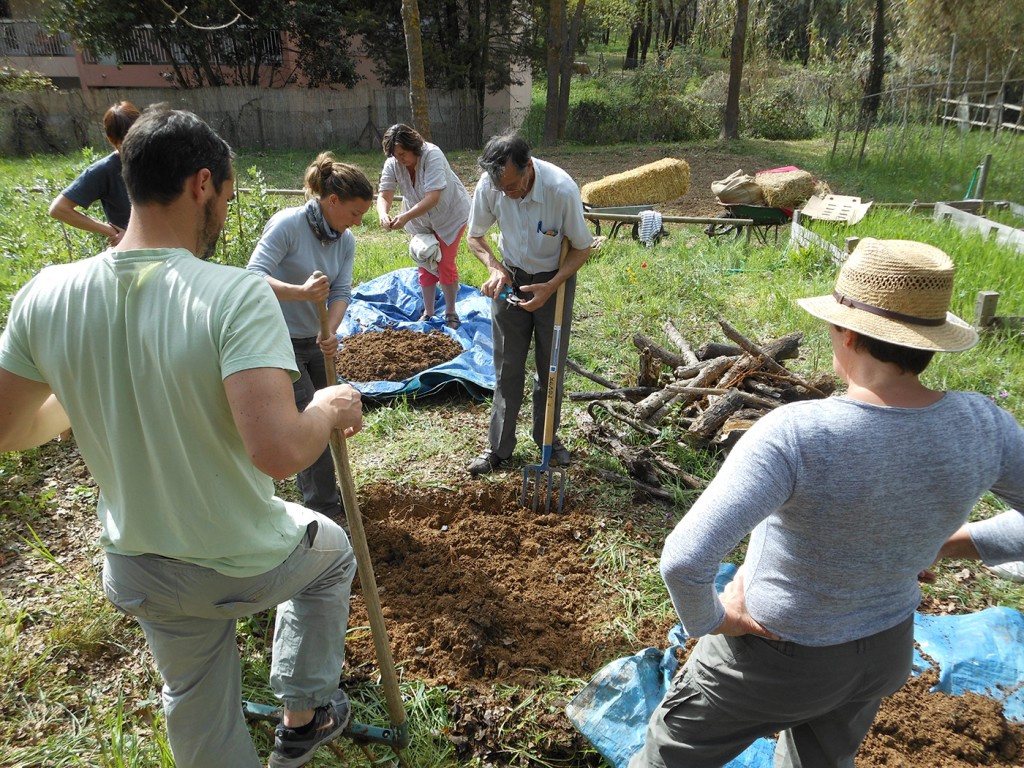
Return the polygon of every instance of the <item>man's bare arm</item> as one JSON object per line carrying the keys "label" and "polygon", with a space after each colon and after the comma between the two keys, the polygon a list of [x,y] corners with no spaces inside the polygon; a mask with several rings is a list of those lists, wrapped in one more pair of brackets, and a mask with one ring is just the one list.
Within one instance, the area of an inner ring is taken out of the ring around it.
{"label": "man's bare arm", "polygon": [[67,415],[48,384],[27,379],[0,368],[0,451],[25,450],[36,447],[52,439],[71,426]]}
{"label": "man's bare arm", "polygon": [[323,451],[334,428],[341,429],[348,437],[358,432],[362,425],[360,392],[347,385],[327,387],[316,392],[312,401],[302,413],[296,409],[290,376],[284,370],[275,368],[256,368],[232,374],[223,381],[235,423],[253,463],[257,468],[276,479],[284,479],[311,465]]}

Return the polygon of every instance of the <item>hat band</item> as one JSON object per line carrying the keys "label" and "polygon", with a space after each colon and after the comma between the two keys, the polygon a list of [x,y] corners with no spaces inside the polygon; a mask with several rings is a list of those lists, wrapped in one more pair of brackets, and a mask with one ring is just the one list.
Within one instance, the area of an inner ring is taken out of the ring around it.
{"label": "hat band", "polygon": [[925,326],[942,326],[946,323],[946,318],[923,318],[900,313],[857,301],[835,290],[832,296],[842,305],[861,310],[889,319]]}

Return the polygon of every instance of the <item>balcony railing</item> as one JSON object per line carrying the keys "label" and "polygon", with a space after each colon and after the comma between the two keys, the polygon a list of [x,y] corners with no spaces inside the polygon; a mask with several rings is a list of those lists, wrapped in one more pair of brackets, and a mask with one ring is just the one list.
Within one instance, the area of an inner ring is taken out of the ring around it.
{"label": "balcony railing", "polygon": [[0,57],[24,57],[28,56],[45,57],[74,57],[70,35],[64,32],[54,35],[38,23],[31,21],[0,20]]}
{"label": "balcony railing", "polygon": [[[83,54],[85,62],[91,64],[170,64],[172,59],[180,64],[189,64],[190,52],[178,44],[171,43],[169,57],[167,49],[153,29],[149,27],[137,27],[132,32],[130,44],[118,54],[106,54],[98,57],[88,53]],[[261,61],[265,64],[280,65],[282,57],[281,42],[279,33],[267,33],[252,42],[261,50]],[[212,33],[208,33],[214,42],[213,60],[216,65],[231,66],[235,59],[223,37],[212,37]]]}

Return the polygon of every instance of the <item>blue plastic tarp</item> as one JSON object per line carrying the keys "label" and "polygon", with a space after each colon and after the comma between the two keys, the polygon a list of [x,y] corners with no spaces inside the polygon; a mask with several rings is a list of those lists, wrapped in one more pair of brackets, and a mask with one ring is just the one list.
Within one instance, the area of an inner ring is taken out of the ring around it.
{"label": "blue plastic tarp", "polygon": [[447,310],[442,296],[438,296],[435,315],[430,321],[418,322],[423,308],[417,268],[400,269],[383,275],[354,288],[350,305],[339,331],[343,344],[346,336],[389,329],[406,329],[424,332],[439,330],[456,339],[464,348],[464,352],[453,360],[433,367],[403,381],[348,382],[371,400],[432,395],[447,385],[457,385],[478,401],[491,395],[495,385],[490,300],[468,285],[460,284],[456,298],[456,309],[462,322],[460,329],[452,330],[444,324],[444,314]]}
{"label": "blue plastic tarp", "polygon": [[[973,614],[954,616],[915,615],[915,639],[922,650],[939,668],[939,682],[935,690],[956,695],[969,691],[994,697],[1003,702],[1006,718],[1024,722],[1024,691],[1019,689],[1019,681],[1024,679],[1024,615],[1010,608],[991,608]],[[632,656],[615,660],[600,670],[588,684],[566,707],[567,717],[613,767],[625,768],[631,756],[642,747],[649,718],[664,696],[678,667],[676,651],[686,641],[680,625],[676,625],[669,633],[667,650],[647,648]],[[762,737],[724,768],[772,768],[775,742]],[[722,564],[715,585],[721,591],[735,573],[735,565]],[[931,665],[915,648],[915,675]]]}

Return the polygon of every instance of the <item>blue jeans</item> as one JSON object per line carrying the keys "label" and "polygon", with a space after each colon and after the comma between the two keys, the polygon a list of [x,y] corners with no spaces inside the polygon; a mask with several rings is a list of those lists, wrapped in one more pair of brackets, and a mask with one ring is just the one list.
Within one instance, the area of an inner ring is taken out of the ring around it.
{"label": "blue jeans", "polygon": [[[341,496],[336,480],[333,460],[329,445],[314,463],[297,474],[297,485],[302,494],[304,506],[332,518],[340,523],[345,520]],[[329,382],[324,356],[315,338],[291,338],[300,378],[293,383],[296,406],[303,412],[311,401],[316,390],[337,382],[337,375],[332,375]]]}
{"label": "blue jeans", "polygon": [[102,580],[106,596],[119,609],[139,620],[164,683],[162,695],[170,745],[177,768],[257,768],[263,765],[256,753],[242,711],[241,669],[236,640],[236,620],[277,606],[270,682],[276,696],[288,709],[308,709],[324,704],[338,687],[343,661],[351,585],[356,569],[354,554],[343,528],[319,514],[296,549],[279,567],[258,576],[237,579],[200,566],[155,555],[126,556],[107,553]]}

